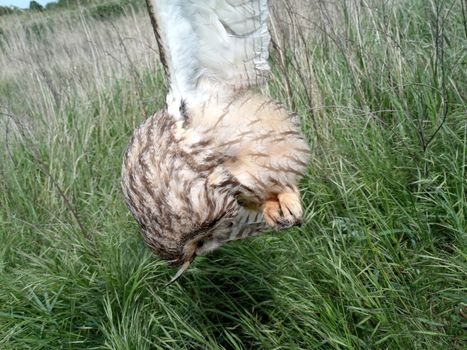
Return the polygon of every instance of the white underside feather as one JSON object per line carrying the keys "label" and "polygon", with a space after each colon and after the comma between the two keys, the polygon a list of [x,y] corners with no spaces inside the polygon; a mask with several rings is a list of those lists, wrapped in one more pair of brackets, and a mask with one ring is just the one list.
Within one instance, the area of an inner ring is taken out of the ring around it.
{"label": "white underside feather", "polygon": [[269,71],[268,56],[268,48],[270,37],[267,25],[268,11],[267,0],[150,0],[155,10],[169,75],[169,92],[167,96],[167,106],[169,114],[179,120],[183,117],[180,109],[182,100],[189,106],[200,105],[214,94],[227,96],[236,90],[258,84],[264,81]]}

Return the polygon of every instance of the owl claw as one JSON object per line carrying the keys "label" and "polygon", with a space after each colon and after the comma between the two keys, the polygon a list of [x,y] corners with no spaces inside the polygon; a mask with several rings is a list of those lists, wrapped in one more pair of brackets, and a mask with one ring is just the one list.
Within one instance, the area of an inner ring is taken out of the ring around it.
{"label": "owl claw", "polygon": [[277,200],[268,200],[263,205],[263,213],[266,223],[270,226],[278,230],[282,230],[301,225],[302,221],[302,209],[298,193],[294,192],[283,192],[277,196]]}
{"label": "owl claw", "polygon": [[298,193],[292,192],[283,192],[278,195],[278,198],[283,216],[286,220],[291,221],[295,223],[300,223],[302,216],[302,209]]}
{"label": "owl claw", "polygon": [[296,225],[294,222],[287,220],[282,220],[284,219],[280,220],[276,223],[277,230],[284,230],[292,227]]}
{"label": "owl claw", "polygon": [[279,202],[275,200],[267,200],[263,205],[263,214],[265,221],[266,222],[268,226],[274,227],[278,226],[278,223],[283,219],[281,216],[281,211]]}

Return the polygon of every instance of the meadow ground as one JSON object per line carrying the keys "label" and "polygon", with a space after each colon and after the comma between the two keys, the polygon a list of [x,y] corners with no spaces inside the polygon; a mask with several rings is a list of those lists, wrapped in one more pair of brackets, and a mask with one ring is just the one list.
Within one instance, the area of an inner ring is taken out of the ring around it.
{"label": "meadow ground", "polygon": [[313,151],[308,173],[301,185],[305,209],[305,226],[232,244],[197,260],[177,284],[163,288],[175,271],[151,254],[140,237],[137,226],[125,206],[119,186],[122,155],[134,127],[163,104],[165,90],[151,27],[145,12],[128,8],[110,18],[94,16],[86,8],[0,17],[0,309],[0,349],[465,349],[467,343],[466,170],[467,27],[465,2],[461,0],[327,1],[298,1],[275,2],[273,12],[272,80],[264,90],[298,113]]}

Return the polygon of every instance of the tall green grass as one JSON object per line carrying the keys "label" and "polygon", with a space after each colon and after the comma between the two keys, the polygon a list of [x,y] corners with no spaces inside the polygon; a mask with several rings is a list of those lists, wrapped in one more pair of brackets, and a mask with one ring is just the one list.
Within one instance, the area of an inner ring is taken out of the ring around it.
{"label": "tall green grass", "polygon": [[175,285],[163,288],[174,272],[149,252],[139,235],[138,228],[124,204],[119,184],[122,155],[133,129],[149,114],[161,107],[166,93],[147,14],[128,10],[123,16],[102,22],[86,14],[86,9],[0,18],[0,233],[0,349],[98,348],[125,349],[464,349],[467,340],[466,185],[467,10],[462,0],[366,1],[297,1],[273,3],[272,48],[273,76],[265,91],[298,112],[313,152],[308,174],[301,184],[305,209],[305,226],[280,234],[274,233],[226,246],[206,257],[201,257]]}

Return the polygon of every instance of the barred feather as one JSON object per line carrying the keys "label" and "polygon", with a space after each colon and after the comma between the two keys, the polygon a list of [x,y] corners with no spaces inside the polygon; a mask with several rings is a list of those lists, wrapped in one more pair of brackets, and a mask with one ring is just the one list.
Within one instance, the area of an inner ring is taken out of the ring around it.
{"label": "barred feather", "polygon": [[267,0],[171,0],[147,0],[148,7],[161,54],[161,60],[168,74],[169,86],[166,108],[151,117],[135,130],[124,158],[122,174],[122,187],[128,207],[139,224],[146,243],[161,257],[181,267],[172,282],[184,272],[196,256],[205,254],[228,242],[258,235],[270,229],[280,230],[301,223],[302,211],[297,183],[305,172],[310,150],[300,133],[297,118],[271,99],[253,91],[251,87],[260,82],[269,68],[267,63],[269,36],[267,29]]}

